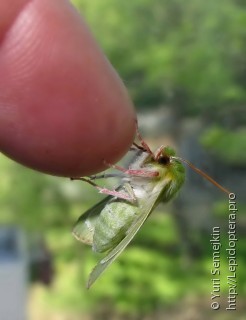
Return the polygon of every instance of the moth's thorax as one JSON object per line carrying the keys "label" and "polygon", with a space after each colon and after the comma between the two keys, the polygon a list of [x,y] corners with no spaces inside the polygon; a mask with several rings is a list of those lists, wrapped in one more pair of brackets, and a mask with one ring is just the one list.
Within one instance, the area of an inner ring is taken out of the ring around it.
{"label": "moth's thorax", "polygon": [[[155,154],[159,154],[158,160],[151,157],[151,155],[146,154],[146,153],[137,158],[137,159],[131,166],[131,168],[139,170],[148,171],[158,172],[158,176],[154,177],[135,177],[133,176],[126,180],[131,184],[134,191],[134,193],[139,200],[143,199],[145,201],[149,198],[151,194],[159,193],[163,201],[168,201],[175,195],[182,185],[184,181],[185,177],[185,171],[184,167],[181,163],[165,153],[164,147],[160,147]],[[167,151],[171,154],[174,154],[174,151],[172,149]]]}

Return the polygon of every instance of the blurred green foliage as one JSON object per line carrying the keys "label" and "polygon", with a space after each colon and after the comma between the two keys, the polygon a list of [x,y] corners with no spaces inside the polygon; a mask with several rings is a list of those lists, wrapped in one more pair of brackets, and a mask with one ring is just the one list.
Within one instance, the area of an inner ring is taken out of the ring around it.
{"label": "blurred green foliage", "polygon": [[[98,41],[125,83],[138,110],[153,108],[162,105],[170,105],[178,118],[190,115],[199,116],[207,126],[220,124],[225,130],[225,136],[218,142],[218,136],[212,135],[212,129],[208,133],[208,137],[204,137],[204,144],[217,155],[230,164],[238,164],[245,163],[245,156],[237,156],[246,149],[245,141],[242,137],[244,133],[240,131],[237,136],[232,132],[246,123],[245,110],[246,92],[245,88],[246,76],[246,13],[244,6],[240,1],[228,0],[223,1],[223,5],[217,1],[190,0],[185,2],[181,0],[137,0],[129,2],[122,0],[115,1],[111,0],[73,0],[73,2],[85,17]],[[224,148],[226,139],[231,142]]]}
{"label": "blurred green foliage", "polygon": [[179,0],[136,0],[131,2],[107,0],[102,1],[72,0],[85,17],[100,44],[126,84],[137,106],[145,107],[166,103],[170,103],[178,108],[181,113],[215,115],[234,107],[240,108],[245,101],[245,79],[246,57],[245,43],[246,37],[246,13],[239,1],[229,0],[223,1],[223,5],[219,2],[213,1],[193,0],[186,2]]}
{"label": "blurred green foliage", "polygon": [[246,128],[242,129],[232,132],[225,129],[217,126],[213,126],[206,131],[201,138],[201,142],[210,153],[212,153],[223,162],[231,165],[244,167],[246,163]]}

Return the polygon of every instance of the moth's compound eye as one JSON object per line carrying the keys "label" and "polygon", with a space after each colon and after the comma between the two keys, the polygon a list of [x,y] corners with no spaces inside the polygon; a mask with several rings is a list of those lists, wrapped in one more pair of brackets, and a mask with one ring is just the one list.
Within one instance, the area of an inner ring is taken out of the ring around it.
{"label": "moth's compound eye", "polygon": [[164,165],[168,165],[170,162],[170,157],[166,155],[163,155],[159,157],[158,162],[160,164]]}

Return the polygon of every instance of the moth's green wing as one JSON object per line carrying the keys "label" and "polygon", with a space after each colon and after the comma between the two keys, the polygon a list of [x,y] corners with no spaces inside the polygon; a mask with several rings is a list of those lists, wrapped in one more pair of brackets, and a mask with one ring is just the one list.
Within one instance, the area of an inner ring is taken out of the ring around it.
{"label": "moth's green wing", "polygon": [[109,252],[107,256],[102,259],[95,267],[92,271],[89,277],[88,283],[87,284],[87,288],[89,288],[112,262],[117,258],[130,242],[136,234],[148,217],[152,211],[159,194],[158,192],[157,194],[153,195],[151,199],[150,198],[147,205],[146,205],[142,208],[143,212],[130,227],[127,233],[127,234],[121,242],[114,248]]}
{"label": "moth's green wing", "polygon": [[94,232],[95,224],[102,210],[105,206],[108,201],[113,197],[109,196],[108,196],[91,208],[81,215],[75,224],[75,225],[72,232],[73,235],[77,240],[89,245],[92,245]]}

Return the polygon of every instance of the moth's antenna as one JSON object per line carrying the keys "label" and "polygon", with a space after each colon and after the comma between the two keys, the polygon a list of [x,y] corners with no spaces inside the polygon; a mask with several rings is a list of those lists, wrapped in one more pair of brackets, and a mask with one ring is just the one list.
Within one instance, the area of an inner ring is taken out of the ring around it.
{"label": "moth's antenna", "polygon": [[191,169],[199,174],[209,181],[218,188],[222,191],[229,195],[231,192],[225,188],[223,187],[213,179],[201,170],[197,168],[190,162],[182,158],[174,156],[171,157],[174,159],[176,159],[188,165]]}
{"label": "moth's antenna", "polygon": [[133,145],[137,146],[138,148],[143,150],[150,154],[154,159],[154,155],[153,153],[150,149],[146,142],[143,139],[139,131],[138,127],[138,123],[137,119],[135,119],[136,133],[136,135],[140,142],[142,146],[139,147],[139,146],[135,144],[137,143],[133,143]]}

